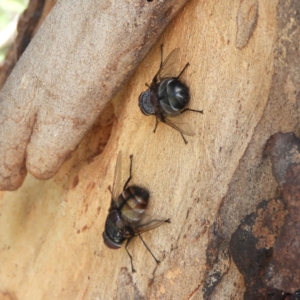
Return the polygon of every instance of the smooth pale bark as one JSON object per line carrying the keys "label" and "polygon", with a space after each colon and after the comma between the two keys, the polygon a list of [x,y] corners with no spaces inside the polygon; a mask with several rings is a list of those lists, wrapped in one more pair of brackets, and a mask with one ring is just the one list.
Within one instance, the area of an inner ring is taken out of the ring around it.
{"label": "smooth pale bark", "polygon": [[129,1],[100,1],[59,1],[49,15],[17,64],[2,90],[0,96],[0,190],[15,190],[22,184],[27,170],[39,179],[47,179],[53,176],[93,124],[106,104],[121,86],[149,50],[158,36],[187,0],[155,2],[140,1],[136,4]]}
{"label": "smooth pale bark", "polygon": [[[285,131],[297,128],[299,113],[295,68],[285,62],[287,45],[297,44],[292,31],[295,20],[287,3],[260,1],[258,11],[246,1],[215,1],[203,2],[191,0],[172,22],[156,45],[112,102],[108,104],[91,131],[87,133],[71,159],[67,161],[53,178],[47,181],[39,181],[28,175],[22,187],[16,192],[2,192],[0,206],[1,250],[0,291],[4,291],[13,298],[32,299],[173,299],[242,299],[244,290],[243,278],[230,258],[228,246],[231,235],[245,215],[254,211],[257,203],[270,198],[277,192],[270,165],[262,156],[265,143],[271,134],[279,130]],[[133,182],[148,187],[152,195],[149,205],[149,211],[171,219],[170,223],[142,235],[148,245],[161,262],[158,266],[138,238],[129,246],[137,273],[132,274],[129,259],[124,248],[115,251],[107,249],[102,242],[102,234],[111,196],[108,188],[113,182],[116,157],[122,149],[124,181],[129,167],[129,155],[133,154]],[[189,107],[204,110],[204,114],[186,113],[183,118],[196,130],[196,136],[189,138],[186,146],[179,133],[161,123],[153,135],[154,119],[141,115],[137,103],[138,95],[145,90],[145,82],[150,83],[160,64],[160,46],[163,42],[166,54],[178,46],[182,48],[183,58],[178,63],[183,67],[188,60],[190,64],[182,79],[190,86],[192,98]],[[248,19],[246,11],[243,4],[249,8]],[[251,25],[257,17],[255,27]]]}

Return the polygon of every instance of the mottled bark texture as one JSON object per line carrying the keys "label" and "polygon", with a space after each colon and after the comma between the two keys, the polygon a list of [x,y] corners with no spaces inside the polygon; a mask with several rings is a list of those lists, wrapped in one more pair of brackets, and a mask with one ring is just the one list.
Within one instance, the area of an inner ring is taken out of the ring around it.
{"label": "mottled bark texture", "polygon": [[[141,0],[134,3],[127,1],[59,1],[55,6],[24,53],[8,79],[0,94],[0,190],[14,190],[20,187],[28,171],[39,179],[47,179],[53,176],[89,130],[104,107],[137,66],[166,26],[187,0],[159,1],[151,3]],[[36,14],[27,28],[17,51],[17,57],[21,54],[29,42],[34,31],[32,27],[38,22],[42,9],[36,9]],[[37,1],[36,5],[43,6],[43,1]]]}
{"label": "mottled bark texture", "polygon": [[[295,164],[285,163],[292,155],[280,156],[275,168],[276,148],[280,143],[273,143],[271,152],[264,152],[268,139],[277,132],[287,133],[295,139],[300,137],[299,120],[299,71],[300,9],[298,0],[286,1],[208,1],[190,0],[178,14],[128,81],[106,106],[88,132],[84,133],[81,115],[91,109],[91,103],[108,100],[108,93],[122,85],[119,75],[129,74],[135,65],[126,65],[134,52],[138,61],[146,51],[147,46],[138,48],[132,42],[131,49],[122,51],[101,70],[97,60],[107,61],[98,40],[107,27],[98,28],[96,8],[73,15],[82,33],[69,40],[73,35],[61,31],[58,35],[65,52],[60,50],[54,58],[58,61],[65,58],[68,64],[53,70],[53,61],[47,70],[53,81],[38,82],[36,87],[27,88],[27,78],[43,76],[33,58],[30,62],[39,69],[29,74],[25,72],[22,84],[26,98],[46,99],[42,106],[48,114],[36,118],[34,132],[27,147],[27,157],[39,149],[36,136],[41,136],[48,150],[35,156],[41,175],[52,168],[55,158],[50,150],[54,139],[61,159],[67,153],[74,136],[81,132],[83,139],[56,174],[48,181],[39,181],[29,174],[18,191],[0,193],[0,296],[13,299],[195,299],[269,299],[274,296],[296,299],[297,282],[286,275],[281,253],[285,253],[290,266],[297,250],[291,239],[297,240],[297,226],[292,230],[291,223],[296,220],[297,209],[295,176],[297,169]],[[108,188],[113,182],[116,159],[121,149],[124,159],[123,173],[128,175],[129,155],[134,154],[132,183],[147,187],[151,194],[148,213],[172,219],[170,223],[143,234],[143,238],[161,263],[157,265],[140,240],[134,238],[129,246],[137,273],[131,273],[130,261],[124,248],[117,250],[107,249],[101,240],[111,198]],[[137,104],[140,93],[144,91],[159,68],[161,43],[165,45],[165,55],[179,46],[183,55],[178,63],[181,67],[190,62],[181,79],[189,86],[191,95],[190,108],[204,110],[204,115],[187,112],[182,117],[197,133],[185,145],[179,133],[160,122],[154,135],[155,118],[143,116]],[[132,10],[140,8],[140,15],[135,20],[137,27],[145,19],[144,10],[151,9],[149,5],[167,5],[171,2],[152,0],[133,5],[131,1],[118,1],[122,6],[130,2]],[[76,99],[80,96],[82,100],[80,113],[67,105],[70,97]],[[83,26],[82,16],[94,18],[91,26]],[[59,8],[70,3],[66,0],[54,8],[54,16],[58,14]],[[49,35],[56,45],[57,31],[50,30]],[[44,35],[47,22],[53,18],[51,14],[38,34]],[[30,105],[25,112],[23,104],[23,115],[30,121]],[[63,24],[65,15],[61,13],[54,21]],[[113,34],[105,38],[108,43],[116,44]],[[153,35],[151,29],[148,36],[143,35],[145,45]],[[58,117],[65,107],[70,114]],[[17,113],[11,115],[12,121],[19,121]],[[46,48],[43,54],[47,63],[49,54]],[[33,170],[32,158],[25,163]],[[85,63],[92,75],[83,72]],[[10,145],[12,155],[19,149]],[[284,174],[280,171],[283,167],[291,170]],[[65,135],[62,131],[68,128],[73,129]],[[74,48],[67,45],[76,39]],[[156,25],[160,25],[158,18],[152,20]],[[289,242],[292,253],[286,253]],[[86,40],[91,34],[96,40]],[[142,36],[133,35],[137,42]],[[75,22],[73,32],[79,30]],[[96,72],[100,78],[92,80]],[[103,13],[111,8],[102,7]],[[124,16],[120,24],[128,21]],[[297,150],[292,147],[286,153]]]}
{"label": "mottled bark texture", "polygon": [[[299,14],[300,6],[298,1],[279,1],[277,8],[277,27],[278,37],[274,46],[274,73],[268,102],[263,115],[254,132],[251,142],[240,163],[221,208],[220,215],[223,221],[222,232],[229,235],[246,213],[250,214],[241,223],[238,229],[232,237],[231,243],[236,245],[231,249],[239,271],[243,274],[246,287],[244,299],[296,299],[298,293],[296,291],[300,288],[298,270],[299,247],[294,244],[298,240],[299,232],[297,222],[295,222],[291,204],[298,197],[296,191],[286,181],[291,171],[296,181],[298,176],[295,170],[286,171],[291,167],[295,168],[294,163],[299,163],[299,147],[294,134],[278,134],[269,139],[267,150],[263,151],[268,137],[277,132],[286,132],[293,131],[299,137],[300,94],[299,89],[300,84],[299,67],[300,59],[297,44],[300,37],[300,21]],[[253,224],[257,222],[259,210],[265,213],[265,224],[256,227],[256,233],[253,232]],[[264,246],[258,244],[258,240],[265,236],[270,243]],[[238,234],[241,238],[243,230],[245,235],[238,243],[235,239]],[[284,223],[277,224],[281,218],[285,214]],[[281,206],[271,210],[274,202]],[[266,152],[271,157],[271,161],[265,157]],[[244,243],[248,253],[242,250]],[[259,202],[256,213],[252,213]],[[287,189],[294,193],[286,193]],[[291,251],[287,256],[287,248]],[[227,272],[232,276],[234,272]]]}
{"label": "mottled bark texture", "polygon": [[230,243],[230,248],[233,259],[239,270],[244,277],[246,288],[244,299],[273,299],[284,300],[289,295],[291,295],[299,290],[300,286],[299,246],[300,242],[300,224],[299,220],[300,210],[300,140],[294,135],[290,133],[279,133],[272,136],[268,141],[265,150],[265,154],[271,158],[273,174],[277,181],[281,191],[279,195],[274,199],[267,201],[262,201],[258,206],[256,212],[249,215],[243,219],[240,226],[232,235]]}

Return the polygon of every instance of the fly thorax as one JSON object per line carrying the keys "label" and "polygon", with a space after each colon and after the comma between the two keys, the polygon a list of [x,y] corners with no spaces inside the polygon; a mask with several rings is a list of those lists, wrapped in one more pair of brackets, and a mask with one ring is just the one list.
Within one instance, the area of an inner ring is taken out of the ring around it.
{"label": "fly thorax", "polygon": [[154,92],[149,89],[148,90],[140,94],[139,99],[139,105],[140,109],[143,114],[148,116],[150,115],[154,115],[155,111],[155,107],[154,104],[156,100],[157,102],[157,97],[156,97]]}
{"label": "fly thorax", "polygon": [[105,234],[106,238],[117,245],[122,243],[124,239],[123,230],[124,232],[124,227],[125,225],[123,220],[122,220],[120,212],[116,210],[112,210],[109,214],[105,225]]}

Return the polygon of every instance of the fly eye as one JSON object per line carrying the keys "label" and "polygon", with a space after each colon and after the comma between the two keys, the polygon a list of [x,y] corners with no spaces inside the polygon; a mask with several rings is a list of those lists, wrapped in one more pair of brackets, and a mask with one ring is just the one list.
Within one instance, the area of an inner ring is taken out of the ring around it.
{"label": "fly eye", "polygon": [[147,90],[146,91],[141,93],[139,97],[139,103],[144,103],[148,101],[149,101],[150,97],[151,94],[149,89]]}
{"label": "fly eye", "polygon": [[139,97],[139,105],[143,100],[144,96],[146,92],[142,92]]}
{"label": "fly eye", "polygon": [[141,112],[145,115],[153,115],[154,113],[154,108],[153,104],[151,100],[151,94],[152,96],[150,89],[149,89],[144,92],[140,94],[139,99],[139,105]]}
{"label": "fly eye", "polygon": [[113,240],[109,238],[109,236],[105,233],[107,232],[103,232],[103,239],[106,246],[111,249],[119,249],[121,246],[121,244],[113,241]]}

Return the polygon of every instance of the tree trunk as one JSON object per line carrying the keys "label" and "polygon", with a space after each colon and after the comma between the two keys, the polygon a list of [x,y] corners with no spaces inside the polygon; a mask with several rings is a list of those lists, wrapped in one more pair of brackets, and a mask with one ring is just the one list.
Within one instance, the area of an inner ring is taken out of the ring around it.
{"label": "tree trunk", "polygon": [[[190,0],[173,20],[129,80],[105,107],[72,155],[51,179],[41,181],[28,174],[22,186],[15,192],[0,192],[0,299],[218,299],[268,299],[267,293],[254,297],[247,278],[236,258],[239,254],[233,234],[245,216],[255,211],[258,203],[278,196],[278,185],[273,175],[271,161],[262,155],[269,136],[279,131],[293,131],[300,137],[299,120],[299,51],[297,47],[300,39],[298,12],[300,7],[297,1],[206,1]],[[133,239],[129,246],[137,273],[132,273],[129,258],[124,248],[117,250],[108,249],[103,243],[102,234],[111,199],[109,188],[113,184],[116,161],[120,150],[123,156],[122,167],[124,183],[129,171],[129,155],[133,154],[132,183],[147,187],[151,193],[149,213],[172,219],[170,223],[141,235],[161,264],[157,265],[139,238]],[[164,44],[164,56],[179,46],[183,55],[179,65],[190,64],[181,78],[189,86],[191,94],[190,108],[204,110],[204,115],[187,111],[182,117],[196,132],[195,136],[186,138],[189,143],[185,145],[180,134],[172,128],[160,122],[154,134],[155,118],[142,115],[138,106],[138,97],[146,88],[145,83],[150,84],[160,65],[160,44]],[[294,288],[285,288],[269,282],[268,287],[280,290],[282,298],[295,292]]]}

